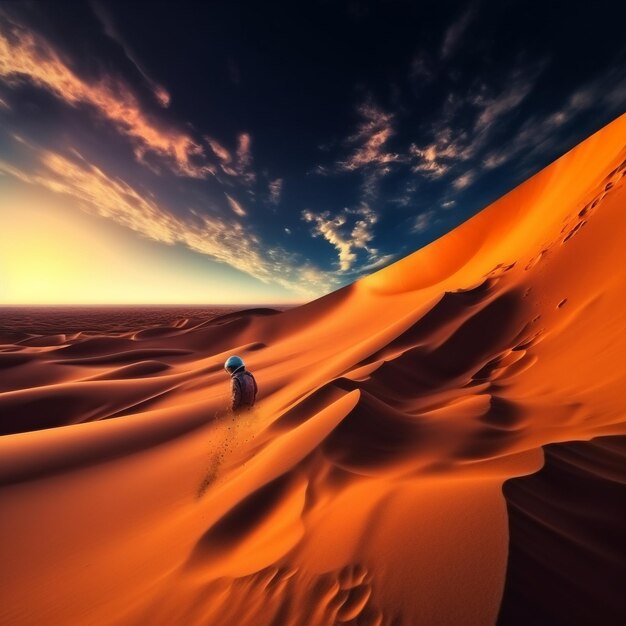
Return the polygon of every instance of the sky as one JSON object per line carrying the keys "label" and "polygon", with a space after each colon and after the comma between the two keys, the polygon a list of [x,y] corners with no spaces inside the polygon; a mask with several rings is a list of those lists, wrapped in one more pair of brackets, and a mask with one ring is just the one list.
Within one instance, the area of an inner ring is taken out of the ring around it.
{"label": "sky", "polygon": [[626,110],[626,44],[615,2],[429,1],[187,2],[183,0],[135,3],[98,0],[80,3],[58,2],[0,2],[0,304],[176,303],[225,304],[302,302],[318,297],[388,265],[444,235]]}

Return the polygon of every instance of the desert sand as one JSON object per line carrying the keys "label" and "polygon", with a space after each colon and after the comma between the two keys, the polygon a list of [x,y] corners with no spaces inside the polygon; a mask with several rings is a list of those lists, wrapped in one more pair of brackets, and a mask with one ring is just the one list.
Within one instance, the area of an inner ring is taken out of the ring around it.
{"label": "desert sand", "polygon": [[[442,238],[386,268],[311,303],[282,312],[260,309],[222,315],[207,321],[189,319],[122,330],[76,330],[76,320],[61,320],[40,334],[5,327],[0,336],[0,564],[0,623],[15,625],[296,625],[357,624],[361,626],[521,623],[623,623],[625,608],[615,578],[624,574],[623,534],[625,401],[626,307],[626,114]],[[232,352],[243,356],[261,388],[256,409],[234,417],[225,411],[230,385],[221,365]]]}

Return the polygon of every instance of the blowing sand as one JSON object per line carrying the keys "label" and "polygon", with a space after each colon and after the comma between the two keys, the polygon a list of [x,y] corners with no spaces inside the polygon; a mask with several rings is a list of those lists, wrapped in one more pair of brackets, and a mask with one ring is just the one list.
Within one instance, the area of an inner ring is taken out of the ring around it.
{"label": "blowing sand", "polygon": [[[227,314],[205,321],[189,319],[122,330],[76,330],[76,319],[38,333],[6,329],[0,337],[0,563],[0,623],[15,625],[283,625],[350,624],[362,626],[485,625],[499,623],[558,623],[577,624],[596,614],[598,624],[623,623],[625,607],[612,578],[624,573],[623,535],[617,503],[624,498],[623,440],[614,436],[625,434],[626,220],[626,116],[622,116],[449,234],[405,259],[312,303],[282,312],[263,310]],[[225,412],[229,384],[221,365],[231,352],[244,357],[261,388],[257,408],[234,419]]]}

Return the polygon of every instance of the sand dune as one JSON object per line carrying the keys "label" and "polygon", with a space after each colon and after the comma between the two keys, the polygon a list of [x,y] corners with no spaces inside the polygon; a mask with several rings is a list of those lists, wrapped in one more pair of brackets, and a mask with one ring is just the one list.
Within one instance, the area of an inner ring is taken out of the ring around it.
{"label": "sand dune", "polygon": [[[36,328],[3,323],[0,335],[0,481],[2,485],[0,622],[4,624],[306,625],[323,624],[386,625],[561,623],[623,623],[625,615],[614,577],[624,573],[623,536],[616,499],[624,499],[623,435],[626,431],[624,398],[626,193],[626,116],[622,116],[448,235],[391,266],[309,304],[282,312],[258,309],[195,320],[187,316],[171,321],[155,311],[149,324],[119,327],[103,320],[82,329],[80,315]],[[256,409],[235,418],[225,412],[229,383],[220,366],[228,354],[241,353],[257,377],[261,391]]]}
{"label": "sand dune", "polygon": [[504,491],[508,504],[511,544],[507,574],[499,622],[505,624],[565,623],[570,624],[621,624],[626,613],[626,598],[622,592],[626,571],[624,559],[624,535],[626,436],[599,437],[591,441],[549,445],[545,449],[545,465],[537,474],[507,482]]}

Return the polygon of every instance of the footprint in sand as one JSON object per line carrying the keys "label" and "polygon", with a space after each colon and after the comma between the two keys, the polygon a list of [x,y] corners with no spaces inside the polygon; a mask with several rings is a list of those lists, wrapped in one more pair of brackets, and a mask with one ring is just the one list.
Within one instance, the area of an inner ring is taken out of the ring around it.
{"label": "footprint in sand", "polygon": [[380,626],[384,621],[382,612],[372,606],[371,600],[372,594],[371,576],[366,568],[359,564],[345,566],[339,571],[326,598],[326,609],[332,620],[327,623],[340,624],[357,624],[365,626]]}

